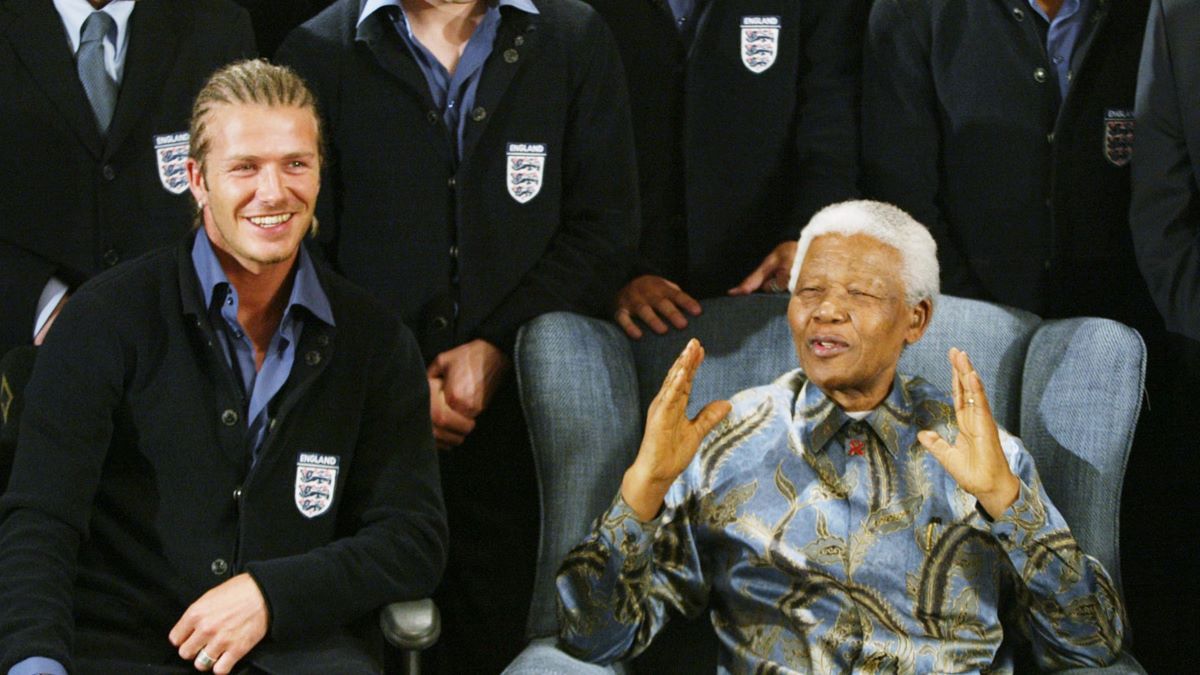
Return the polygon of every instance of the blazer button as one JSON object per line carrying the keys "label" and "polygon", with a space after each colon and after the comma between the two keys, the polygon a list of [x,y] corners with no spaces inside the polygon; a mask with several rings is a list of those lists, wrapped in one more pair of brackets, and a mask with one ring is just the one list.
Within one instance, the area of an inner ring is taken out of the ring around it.
{"label": "blazer button", "polygon": [[511,64],[516,63],[519,59],[519,52],[515,49],[511,49],[504,50],[503,57],[505,62]]}
{"label": "blazer button", "polygon": [[1034,70],[1033,76],[1035,80],[1039,83],[1044,83],[1047,78],[1047,71],[1043,68],[1039,67]]}
{"label": "blazer button", "polygon": [[243,491],[241,486],[238,486],[233,492],[232,497],[235,502],[240,501]]}
{"label": "blazer button", "polygon": [[224,559],[218,558],[213,561],[210,566],[210,569],[213,574],[217,576],[224,576],[228,570],[228,564]]}
{"label": "blazer button", "polygon": [[321,359],[321,353],[315,350],[310,350],[305,355],[305,361],[307,365],[314,366],[320,363]]}
{"label": "blazer button", "polygon": [[476,122],[482,122],[487,116],[487,112],[484,107],[480,106],[473,109],[471,115],[472,119]]}
{"label": "blazer button", "polygon": [[454,190],[456,187],[456,177],[450,176],[447,180],[447,184],[449,189]]}
{"label": "blazer button", "polygon": [[519,35],[514,38],[513,42],[514,46],[519,47],[524,45],[525,41],[524,36]]}
{"label": "blazer button", "polygon": [[441,316],[437,316],[431,320],[431,327],[435,330],[443,330],[449,325],[449,321],[445,317]]}
{"label": "blazer button", "polygon": [[316,341],[318,345],[323,347],[329,345],[329,336],[323,333],[317,336]]}
{"label": "blazer button", "polygon": [[115,179],[116,175],[115,169],[110,165],[107,164],[102,167],[101,172],[102,177],[107,181],[112,181]]}
{"label": "blazer button", "polygon": [[1023,21],[1025,17],[1024,11],[1018,7],[1014,7],[1012,10],[1012,14],[1015,19],[1019,22]]}
{"label": "blazer button", "polygon": [[114,249],[109,249],[103,253],[103,262],[106,267],[112,267],[120,262],[120,253]]}
{"label": "blazer button", "polygon": [[231,409],[226,409],[221,416],[221,422],[227,426],[234,426],[238,421],[239,416],[237,412]]}
{"label": "blazer button", "polygon": [[1055,133],[1052,131],[1047,134],[1046,137],[1048,143],[1053,144],[1055,139]]}
{"label": "blazer button", "polygon": [[452,245],[449,250],[450,257],[453,259],[458,259],[458,248],[456,245]]}
{"label": "blazer button", "polygon": [[427,120],[430,125],[434,125],[438,123],[440,118],[436,110],[431,110],[427,112]]}

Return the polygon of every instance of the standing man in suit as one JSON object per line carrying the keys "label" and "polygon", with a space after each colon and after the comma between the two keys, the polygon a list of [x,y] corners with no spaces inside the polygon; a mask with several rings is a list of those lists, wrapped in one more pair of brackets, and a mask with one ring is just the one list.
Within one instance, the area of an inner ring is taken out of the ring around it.
{"label": "standing man in suit", "polygon": [[314,86],[330,128],[331,168],[319,209],[321,249],[344,275],[375,293],[416,332],[427,362],[434,433],[438,442],[451,534],[450,560],[440,604],[447,622],[439,645],[447,672],[498,673],[521,647],[537,542],[537,500],[527,434],[509,359],[519,326],[542,313],[560,310],[607,314],[636,242],[636,184],[629,110],[619,54],[602,19],[578,0],[517,0],[446,2],[423,0],[342,0],[291,34],[276,58],[295,67]]}
{"label": "standing man in suit", "polygon": [[[1173,521],[1194,504],[1193,478],[1200,473],[1200,422],[1195,413],[1195,386],[1200,380],[1200,39],[1200,2],[1174,0],[1152,0],[1139,72],[1135,111],[1137,142],[1132,168],[1133,185],[1130,218],[1137,261],[1170,333],[1166,336],[1169,390],[1151,401],[1169,417],[1167,448],[1174,448],[1171,472],[1152,469],[1153,499],[1144,491],[1136,499],[1147,513],[1142,523]],[[1188,655],[1172,647],[1171,635],[1200,634],[1200,610],[1192,600],[1200,591],[1200,584],[1193,572],[1200,564],[1200,526],[1187,517],[1171,538],[1157,537],[1153,527],[1138,528],[1122,540],[1139,544],[1126,559],[1136,561],[1139,569],[1152,570],[1148,584],[1130,589],[1129,598],[1139,598],[1151,623],[1138,632],[1138,644],[1151,646],[1138,652],[1158,661],[1162,672],[1185,669],[1190,665]],[[1173,606],[1174,611],[1163,611],[1163,606]]]}
{"label": "standing man in suit", "polygon": [[98,272],[182,236],[190,213],[184,164],[188,142],[187,127],[192,101],[206,78],[221,65],[254,54],[253,38],[247,13],[228,0],[8,0],[0,8],[0,173],[6,177],[0,188],[0,350],[40,340],[72,289]]}
{"label": "standing man in suit", "polygon": [[863,0],[822,0],[784,3],[767,0],[587,0],[608,22],[620,48],[632,103],[643,227],[636,264],[620,293],[615,318],[631,337],[640,338],[646,326],[658,333],[687,326],[687,316],[701,312],[700,300],[719,295],[783,290],[792,263],[798,231],[820,207],[856,196],[858,171],[858,105],[861,38],[867,3]]}

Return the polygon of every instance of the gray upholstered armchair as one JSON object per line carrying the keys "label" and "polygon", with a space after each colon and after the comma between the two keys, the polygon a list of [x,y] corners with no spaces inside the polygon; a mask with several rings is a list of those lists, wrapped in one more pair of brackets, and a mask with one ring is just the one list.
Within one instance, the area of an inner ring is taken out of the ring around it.
{"label": "gray upholstered armchair", "polygon": [[[607,508],[639,444],[645,409],[658,389],[663,375],[689,337],[699,337],[708,355],[694,382],[691,415],[707,402],[770,381],[798,363],[785,317],[786,296],[761,296],[711,300],[686,331],[630,342],[613,324],[563,313],[544,315],[524,326],[516,345],[516,366],[524,408],[529,422],[542,492],[542,537],[534,597],[527,633],[535,640],[510,667],[509,673],[574,673],[612,671],[574,661],[553,646],[556,630],[554,577],[559,561],[588,531],[591,521]],[[1104,319],[1043,320],[1026,312],[944,295],[936,305],[932,325],[922,341],[906,350],[901,361],[902,372],[919,374],[948,391],[950,374],[945,355],[951,345],[966,349],[984,379],[998,422],[1021,437],[1035,457],[1046,488],[1086,552],[1100,559],[1120,586],[1118,516],[1124,472],[1141,403],[1146,351],[1136,331]],[[698,664],[667,668],[688,661],[678,649],[651,670],[694,672]],[[1129,653],[1103,673],[1143,673]],[[715,640],[709,639],[711,657],[706,662],[715,666]]]}

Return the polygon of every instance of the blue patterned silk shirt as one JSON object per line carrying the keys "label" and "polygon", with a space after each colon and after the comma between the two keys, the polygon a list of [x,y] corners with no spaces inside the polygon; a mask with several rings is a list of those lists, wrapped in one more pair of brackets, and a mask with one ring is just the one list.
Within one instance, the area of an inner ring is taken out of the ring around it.
{"label": "blue patterned silk shirt", "polygon": [[1083,554],[1041,485],[1030,455],[1015,437],[1000,431],[1005,454],[1021,485],[1018,499],[994,522],[916,440],[918,430],[935,429],[952,442],[957,429],[950,397],[919,378],[897,378],[887,399],[861,421],[855,421],[797,370],[768,385],[734,396],[732,412],[706,438],[690,465],[672,487],[659,518],[643,524],[620,496],[564,562],[557,579],[562,647],[580,658],[606,663],[638,654],[666,622],[668,607],[691,617],[708,607],[721,644],[720,671],[742,673],[925,672],[1004,672],[1013,670],[1014,651],[1006,631],[1025,634],[1040,667],[1109,663],[1121,649],[1124,613],[1119,596],[1099,562]]}

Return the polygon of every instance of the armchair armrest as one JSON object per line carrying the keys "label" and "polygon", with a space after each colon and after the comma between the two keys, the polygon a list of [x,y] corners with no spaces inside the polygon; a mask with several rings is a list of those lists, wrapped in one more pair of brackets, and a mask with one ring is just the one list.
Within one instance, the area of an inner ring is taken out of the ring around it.
{"label": "armchair armrest", "polygon": [[440,636],[440,614],[436,605],[430,598],[419,600],[393,603],[386,606],[380,611],[379,622],[380,628],[387,642],[394,647],[401,649],[404,653],[405,672],[414,675],[420,671],[420,652],[434,645]]}

